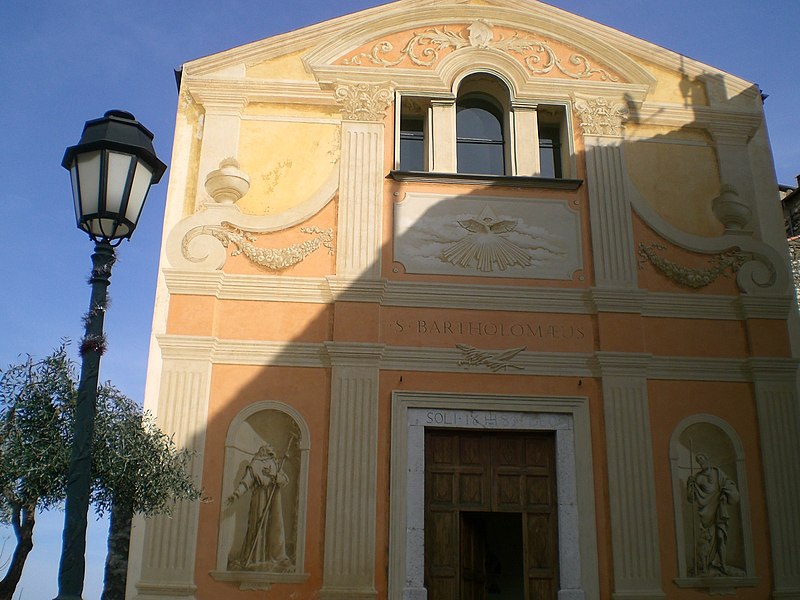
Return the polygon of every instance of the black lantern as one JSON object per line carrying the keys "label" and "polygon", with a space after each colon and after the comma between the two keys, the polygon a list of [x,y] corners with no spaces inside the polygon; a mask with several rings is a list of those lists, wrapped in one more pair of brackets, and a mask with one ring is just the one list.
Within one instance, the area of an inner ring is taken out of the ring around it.
{"label": "black lantern", "polygon": [[105,339],[103,329],[108,287],[115,258],[114,246],[131,236],[136,226],[150,186],[160,180],[167,167],[156,157],[152,143],[153,135],[128,112],[113,110],[105,113],[103,118],[86,122],[80,142],[66,150],[62,165],[70,171],[78,227],[87,232],[95,243],[89,282],[92,288],[90,306],[85,321],[85,334],[80,346],[82,361],[75,411],[71,455],[66,493],[64,532],[58,578],[59,595],[56,600],[81,600],[85,571],[86,528],[91,486],[92,445],[96,407],[100,359],[105,349]]}
{"label": "black lantern", "polygon": [[136,226],[151,184],[158,183],[166,169],[166,165],[157,158],[152,142],[153,134],[137,121],[131,113],[118,110],[112,110],[105,113],[104,117],[86,122],[80,141],[77,145],[67,148],[61,165],[70,171],[77,224],[79,228],[87,232],[94,241],[118,242],[131,236]]}

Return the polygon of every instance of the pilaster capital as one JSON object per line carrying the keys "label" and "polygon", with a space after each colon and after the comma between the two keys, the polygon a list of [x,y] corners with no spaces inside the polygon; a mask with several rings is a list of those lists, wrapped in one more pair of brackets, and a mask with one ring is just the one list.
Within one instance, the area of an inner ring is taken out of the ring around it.
{"label": "pilaster capital", "polygon": [[429,101],[431,106],[434,107],[446,108],[451,107],[455,105],[456,100],[455,96],[444,96],[432,97]]}
{"label": "pilaster capital", "polygon": [[749,141],[755,132],[755,128],[750,120],[743,120],[740,122],[729,118],[729,120],[723,121],[712,121],[707,124],[707,128],[712,138],[717,145],[740,146],[745,146]]}
{"label": "pilaster capital", "polygon": [[596,287],[589,290],[591,300],[597,312],[609,312],[642,313],[643,307],[648,295],[646,290],[630,287]]}
{"label": "pilaster capital", "polygon": [[754,383],[772,383],[789,384],[794,385],[797,375],[797,370],[800,365],[800,359],[792,358],[770,357],[750,357],[747,362]]}
{"label": "pilaster capital", "polygon": [[580,127],[585,135],[621,138],[623,131],[623,123],[629,119],[630,113],[626,104],[617,98],[596,97],[592,98],[582,97],[575,97],[574,105],[580,119]]}
{"label": "pilaster capital", "polygon": [[595,352],[595,358],[601,377],[646,378],[648,368],[653,357],[650,353],[634,353],[601,351]]}
{"label": "pilaster capital", "polygon": [[198,90],[191,93],[198,104],[204,108],[206,115],[239,116],[248,104],[248,100],[244,95],[216,90]]}
{"label": "pilaster capital", "polygon": [[513,112],[521,112],[525,111],[536,112],[538,108],[539,103],[538,101],[521,99],[516,99],[511,102],[511,108]]}
{"label": "pilaster capital", "polygon": [[385,344],[380,344],[353,342],[341,342],[331,341],[325,343],[325,349],[330,359],[331,366],[335,367],[339,366],[352,367],[379,368],[386,347]]}
{"label": "pilaster capital", "polygon": [[345,121],[383,122],[386,114],[386,110],[391,103],[394,85],[390,82],[372,84],[340,81],[335,84],[334,95],[336,100],[341,106],[341,112]]}

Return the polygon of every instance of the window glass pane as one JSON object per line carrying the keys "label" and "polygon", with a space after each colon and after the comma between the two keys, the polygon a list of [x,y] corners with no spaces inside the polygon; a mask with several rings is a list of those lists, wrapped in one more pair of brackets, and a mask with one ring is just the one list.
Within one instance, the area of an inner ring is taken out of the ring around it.
{"label": "window glass pane", "polygon": [[501,120],[498,116],[489,111],[486,107],[463,105],[458,107],[457,118],[457,127],[458,137],[461,138],[488,140],[499,142],[503,141]]}
{"label": "window glass pane", "polygon": [[476,174],[505,175],[504,160],[503,144],[490,144],[477,142],[467,142],[459,140],[457,148],[457,165],[459,173]]}
{"label": "window glass pane", "polygon": [[556,126],[540,126],[539,133],[540,165],[540,177],[558,178],[562,177],[561,153],[560,144],[560,129]]}
{"label": "window glass pane", "polygon": [[407,171],[421,171],[425,170],[424,161],[424,124],[422,119],[410,118],[401,118],[400,146],[400,170]]}
{"label": "window glass pane", "polygon": [[459,173],[501,175],[505,174],[504,153],[503,124],[502,112],[491,103],[480,98],[466,98],[458,102],[456,119],[457,135],[457,168]]}

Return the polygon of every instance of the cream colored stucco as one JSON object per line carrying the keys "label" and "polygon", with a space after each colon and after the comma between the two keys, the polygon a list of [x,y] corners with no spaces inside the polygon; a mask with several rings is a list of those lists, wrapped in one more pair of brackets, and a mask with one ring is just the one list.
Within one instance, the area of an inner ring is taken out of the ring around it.
{"label": "cream colored stucco", "polygon": [[339,126],[330,124],[250,120],[246,120],[242,122],[239,152],[239,159],[242,170],[250,175],[251,186],[249,192],[236,204],[242,212],[255,215],[274,215],[296,206],[306,200],[325,182],[336,167],[339,143]]}
{"label": "cream colored stucco", "polygon": [[719,179],[714,151],[709,147],[660,143],[644,140],[626,142],[624,149],[631,180],[639,192],[647,199],[662,218],[679,229],[695,235],[716,236],[721,234],[723,228],[711,210],[711,202],[719,193]]}
{"label": "cream colored stucco", "polygon": [[246,77],[249,78],[277,80],[301,80],[314,81],[313,74],[307,72],[302,63],[301,57],[308,49],[298,51],[275,58],[260,62],[246,68]]}

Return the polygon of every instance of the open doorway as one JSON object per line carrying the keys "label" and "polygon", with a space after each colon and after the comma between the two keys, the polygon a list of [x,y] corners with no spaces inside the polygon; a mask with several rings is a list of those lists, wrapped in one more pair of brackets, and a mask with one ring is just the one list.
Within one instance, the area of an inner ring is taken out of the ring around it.
{"label": "open doorway", "polygon": [[463,598],[471,600],[525,600],[524,562],[524,551],[521,513],[461,512],[461,574]]}
{"label": "open doorway", "polygon": [[425,586],[430,600],[555,600],[558,590],[558,532],[555,476],[554,435],[550,432],[481,432],[452,429],[425,429]]}

